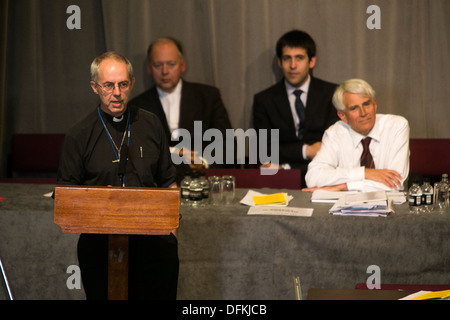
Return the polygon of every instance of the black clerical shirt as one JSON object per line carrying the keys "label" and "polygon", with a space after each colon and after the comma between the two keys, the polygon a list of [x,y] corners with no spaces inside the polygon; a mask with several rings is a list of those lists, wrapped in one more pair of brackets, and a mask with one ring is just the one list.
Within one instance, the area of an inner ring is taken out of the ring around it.
{"label": "black clerical shirt", "polygon": [[111,139],[119,149],[123,139],[123,144],[128,144],[128,158],[125,177],[125,186],[142,187],[167,187],[175,181],[175,170],[170,157],[167,139],[160,121],[154,114],[134,107],[130,107],[130,137],[128,143],[128,109],[124,114],[122,121],[116,123],[112,117],[97,108],[81,121],[68,131],[63,143],[57,181],[58,184],[72,185],[113,186],[122,186],[118,173],[119,165],[117,160],[118,154]]}

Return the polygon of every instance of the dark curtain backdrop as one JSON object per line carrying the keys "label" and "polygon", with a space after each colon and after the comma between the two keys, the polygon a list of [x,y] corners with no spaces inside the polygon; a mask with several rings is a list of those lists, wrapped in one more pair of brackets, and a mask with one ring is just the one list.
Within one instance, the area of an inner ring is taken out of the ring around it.
{"label": "dark curtain backdrop", "polygon": [[[450,86],[450,18],[450,0],[163,0],[1,0],[1,70],[0,141],[2,145],[0,156],[3,168],[12,133],[63,133],[78,120],[95,107],[97,99],[89,87],[89,66],[95,56],[105,51],[114,50],[126,55],[132,62],[137,76],[133,96],[148,88],[152,84],[145,70],[145,55],[149,42],[160,36],[170,35],[180,39],[184,44],[188,66],[185,79],[211,84],[220,88],[234,128],[250,128],[252,95],[277,81],[280,76],[274,61],[274,48],[276,40],[285,32],[296,27],[310,33],[316,41],[318,49],[318,62],[314,72],[315,76],[339,83],[349,78],[358,77],[366,79],[376,90],[380,113],[393,113],[405,116],[411,124],[411,138],[450,138],[450,113],[447,103]],[[72,15],[65,12],[70,5],[78,5],[81,11],[81,30],[68,30],[66,20]],[[370,4],[380,7],[381,29],[368,29],[365,22],[373,13],[365,13]]]}

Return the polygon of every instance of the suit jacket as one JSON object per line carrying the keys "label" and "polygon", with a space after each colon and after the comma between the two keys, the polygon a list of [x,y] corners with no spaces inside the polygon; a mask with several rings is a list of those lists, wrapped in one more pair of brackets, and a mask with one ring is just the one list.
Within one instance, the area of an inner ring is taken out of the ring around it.
{"label": "suit jacket", "polygon": [[[179,121],[179,128],[187,129],[191,135],[191,140],[193,143],[194,133],[194,121],[202,121],[202,128],[203,132],[211,128],[215,128],[220,130],[225,138],[225,130],[232,128],[227,112],[221,98],[220,91],[215,87],[203,84],[188,82],[183,80],[181,95]],[[167,135],[170,147],[180,143],[177,141],[171,141],[171,136],[166,117],[155,86],[129,101],[131,104],[149,111],[157,115],[160,119]]]}
{"label": "suit jacket", "polygon": [[306,172],[308,161],[303,159],[302,150],[304,144],[311,144],[315,142],[321,141],[324,132],[327,128],[338,120],[337,112],[332,103],[332,97],[337,85],[312,77],[308,91],[307,102],[305,114],[306,119],[305,122],[303,141],[297,138],[296,131],[289,101],[287,96],[285,83],[284,79],[254,96],[253,111],[253,126],[257,131],[260,129],[268,129],[270,134],[270,129],[279,129],[279,156],[281,164],[287,163],[293,168],[298,168],[302,170],[303,176]]}

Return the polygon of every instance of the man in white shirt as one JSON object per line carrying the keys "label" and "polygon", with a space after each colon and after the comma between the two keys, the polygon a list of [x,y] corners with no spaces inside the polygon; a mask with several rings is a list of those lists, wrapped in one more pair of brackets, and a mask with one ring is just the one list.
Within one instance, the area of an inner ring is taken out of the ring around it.
{"label": "man in white shirt", "polygon": [[[377,114],[377,105],[373,88],[365,80],[355,79],[346,81],[337,88],[333,96],[333,103],[341,120],[325,131],[320,151],[309,165],[306,177],[307,188],[303,191],[313,191],[317,189],[324,189],[336,191],[344,191],[348,190],[367,191],[401,189],[409,173],[409,125],[407,120],[400,116],[384,114]],[[368,138],[368,150],[364,152],[363,139]],[[363,164],[363,158],[370,160],[367,164]]]}

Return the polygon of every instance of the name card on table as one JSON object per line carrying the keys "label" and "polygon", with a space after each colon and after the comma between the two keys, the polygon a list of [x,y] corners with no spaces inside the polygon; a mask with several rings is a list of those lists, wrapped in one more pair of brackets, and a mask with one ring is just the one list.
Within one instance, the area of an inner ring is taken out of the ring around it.
{"label": "name card on table", "polygon": [[286,216],[309,217],[311,217],[313,212],[313,208],[307,208],[287,207],[283,207],[263,206],[259,206],[255,207],[250,207],[248,211],[248,215],[265,215]]}

